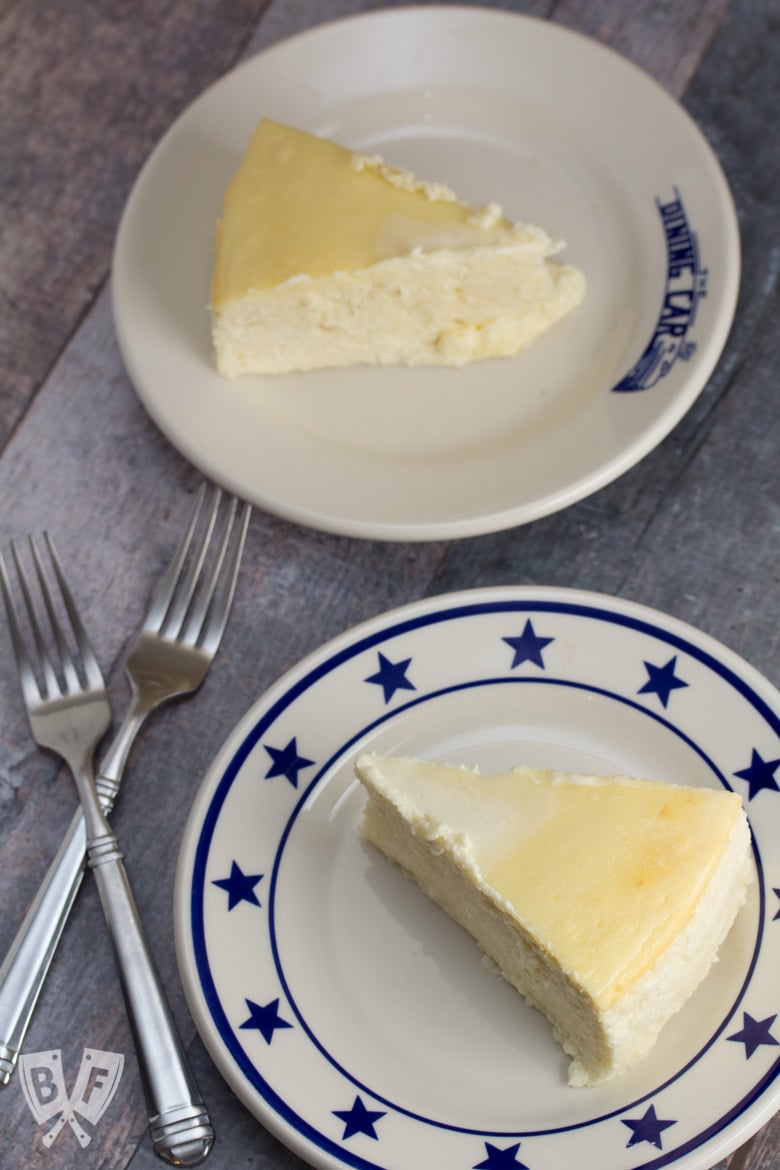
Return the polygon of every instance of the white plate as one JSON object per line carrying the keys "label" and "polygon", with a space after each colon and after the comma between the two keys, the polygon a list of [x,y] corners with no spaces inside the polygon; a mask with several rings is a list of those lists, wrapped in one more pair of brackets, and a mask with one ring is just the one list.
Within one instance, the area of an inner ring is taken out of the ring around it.
{"label": "white plate", "polygon": [[[631,603],[570,590],[524,587],[441,596],[382,616],[332,641],[283,678],[249,711],[214,760],[188,820],[178,869],[175,906],[177,952],[186,993],[202,1038],[227,1082],[257,1118],[315,1167],[383,1170],[501,1168],[604,1170],[705,1170],[744,1141],[780,1106],[780,793],[777,780],[780,697],[770,684],[726,648],[677,621]],[[602,1087],[575,1090],[565,1084],[567,1061],[544,1019],[481,963],[477,945],[358,835],[363,793],[351,774],[355,754],[366,748],[479,764],[487,771],[521,762],[572,770],[616,771],[734,789],[742,795],[753,825],[757,882],[722,950],[720,961],[639,1066]]]}
{"label": "white plate", "polygon": [[[150,157],[128,201],[116,241],[113,282],[116,329],[128,372],[153,419],[176,447],[205,473],[260,507],[303,524],[358,537],[422,540],[466,536],[524,523],[573,503],[627,471],[665,436],[700,393],[721,352],[733,316],[739,279],[739,233],[726,179],[705,139],[680,106],[647,75],[600,44],[547,22],[484,9],[430,7],[380,12],[316,28],[258,55],[215,84],[179,118]],[[224,191],[257,122],[264,114],[408,166],[423,177],[445,181],[470,202],[501,201],[510,217],[536,222],[568,242],[565,257],[585,270],[590,288],[584,305],[523,355],[455,369],[362,368],[230,381],[217,376],[212,362],[208,305],[214,229]]]}

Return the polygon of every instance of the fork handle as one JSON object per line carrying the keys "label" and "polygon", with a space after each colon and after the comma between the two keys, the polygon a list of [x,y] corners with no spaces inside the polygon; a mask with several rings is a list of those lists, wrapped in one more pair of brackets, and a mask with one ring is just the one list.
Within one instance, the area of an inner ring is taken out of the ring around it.
{"label": "fork handle", "polygon": [[155,1152],[165,1161],[178,1166],[195,1166],[208,1155],[214,1140],[214,1131],[176,1030],[163,988],[148,946],[116,838],[111,832],[90,840],[87,854],[88,864],[93,871],[105,917],[115,950],[128,1015],[134,1038],[149,1111],[150,1132]]}
{"label": "fork handle", "polygon": [[[0,969],[0,1088],[8,1084],[14,1072],[28,1027],[83,878],[87,838],[83,813],[80,805],[74,814],[58,851],[51,863],[35,896],[26,913]],[[134,689],[131,703],[109,748],[104,755],[95,786],[102,808],[107,815],[112,811],[130,749],[144,720],[155,704],[141,698]]]}
{"label": "fork handle", "polygon": [[0,970],[0,1085],[7,1085],[14,1071],[28,1026],[83,877],[86,840],[83,813],[78,809],[34,899],[29,908]]}

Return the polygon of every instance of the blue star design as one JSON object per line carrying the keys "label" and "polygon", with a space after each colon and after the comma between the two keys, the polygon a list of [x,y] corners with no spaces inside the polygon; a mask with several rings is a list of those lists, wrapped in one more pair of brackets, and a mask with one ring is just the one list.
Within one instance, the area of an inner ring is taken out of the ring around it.
{"label": "blue star design", "polygon": [[648,676],[647,682],[641,687],[637,693],[656,693],[665,709],[668,704],[670,695],[673,690],[686,687],[690,685],[674,674],[678,657],[674,656],[662,668],[645,661],[644,663]]}
{"label": "blue star design", "polygon": [[359,1133],[378,1140],[375,1130],[375,1123],[387,1114],[382,1111],[370,1111],[365,1105],[360,1096],[356,1096],[352,1107],[348,1110],[335,1110],[331,1112],[344,1123],[343,1141]]}
{"label": "blue star design", "polygon": [[[773,921],[780,920],[780,908],[779,908],[774,916]],[[780,888],[773,888],[774,893],[780,900]]]}
{"label": "blue star design", "polygon": [[658,1118],[652,1104],[640,1119],[622,1119],[622,1123],[632,1130],[632,1135],[627,1144],[627,1149],[642,1142],[648,1142],[660,1150],[662,1146],[661,1134],[664,1130],[677,1123],[676,1120],[663,1120]]}
{"label": "blue star design", "polygon": [[228,912],[242,901],[246,901],[257,906],[261,905],[255,893],[255,887],[262,878],[264,874],[250,875],[244,874],[237,863],[233,860],[229,877],[213,881],[212,884],[228,892]]}
{"label": "blue star design", "polygon": [[272,759],[272,764],[265,776],[267,780],[277,776],[284,776],[295,789],[298,783],[298,772],[302,769],[313,765],[313,761],[298,754],[296,737],[293,737],[285,747],[280,749],[265,745],[265,749]]}
{"label": "blue star design", "polygon": [[773,1015],[760,1021],[755,1020],[749,1013],[743,1011],[743,1026],[740,1031],[728,1037],[727,1040],[745,1044],[745,1059],[749,1059],[760,1046],[777,1046],[780,1042],[772,1036],[770,1030],[777,1017]]}
{"label": "blue star design", "polygon": [[368,677],[364,681],[382,686],[385,703],[389,703],[398,689],[415,690],[415,686],[406,678],[406,673],[411,663],[411,658],[395,663],[391,662],[384,654],[378,651],[379,668],[376,673]]}
{"label": "blue star design", "polygon": [[774,774],[780,764],[780,759],[765,761],[756,749],[752,749],[751,763],[748,767],[734,773],[738,777],[747,781],[749,788],[748,800],[752,800],[762,789],[780,791],[780,787],[774,778]]}
{"label": "blue star design", "polygon": [[276,1030],[281,1029],[291,1028],[292,1024],[282,1019],[279,1014],[279,997],[264,1005],[260,1005],[248,999],[244,1000],[250,1012],[249,1018],[240,1025],[240,1029],[255,1029],[261,1033],[266,1042],[270,1045]]}
{"label": "blue star design", "polygon": [[518,1142],[502,1150],[489,1142],[485,1142],[486,1158],[475,1166],[472,1170],[528,1170],[524,1163],[517,1161],[517,1154],[521,1143]]}
{"label": "blue star design", "polygon": [[506,637],[501,639],[513,649],[514,653],[512,664],[512,669],[527,661],[531,662],[541,668],[545,668],[542,652],[545,647],[555,640],[550,637],[541,637],[536,634],[530,618],[526,623],[521,635],[517,637]]}

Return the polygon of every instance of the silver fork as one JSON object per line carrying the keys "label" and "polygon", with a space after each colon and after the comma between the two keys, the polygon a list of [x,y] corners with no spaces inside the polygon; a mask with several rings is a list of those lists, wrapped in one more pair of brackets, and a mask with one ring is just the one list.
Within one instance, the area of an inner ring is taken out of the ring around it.
{"label": "silver fork", "polygon": [[[59,592],[78,651],[72,658],[38,548],[31,537],[29,544],[44,610],[36,604],[20,557],[14,545],[11,550],[33,640],[25,639],[5,563],[0,555],[0,578],[24,700],[33,736],[38,745],[54,752],[67,763],[75,780],[86,825],[87,863],[94,873],[104,914],[114,945],[123,991],[152,1115],[152,1134],[156,1149],[167,1160],[180,1164],[177,1140],[167,1141],[170,1120],[177,1131],[185,1120],[184,1161],[190,1165],[202,1160],[213,1142],[213,1130],[191,1074],[146,943],[115,835],[111,832],[94,784],[93,759],[96,746],[111,723],[111,708],[103,678],[70,595],[50,540],[45,538]],[[160,1127],[165,1131],[162,1147],[157,1139]],[[47,614],[49,635],[44,633],[45,619],[39,612]],[[186,1117],[182,1118],[182,1102],[187,1102]],[[46,648],[53,638],[53,651]]]}
{"label": "silver fork", "polygon": [[[62,757],[74,776],[86,825],[87,863],[94,873],[106,921],[114,945],[124,997],[135,1041],[149,1107],[153,1143],[159,1155],[174,1164],[195,1165],[205,1157],[213,1142],[213,1130],[179,1040],[146,940],[127,878],[116,836],[112,833],[97,794],[93,769],[94,750],[111,723],[111,706],[100,669],[88,641],[49,538],[45,537],[50,560],[77,653],[72,657],[38,548],[31,537],[29,544],[44,610],[36,603],[17,548],[11,550],[33,640],[25,639],[5,563],[0,555],[0,577],[25,705],[35,742]],[[43,632],[48,617],[49,637]]]}
{"label": "silver fork", "polygon": [[[203,1160],[213,1143],[213,1129],[189,1067],[152,959],[123,864],[123,856],[99,800],[93,772],[94,750],[111,723],[111,706],[102,675],[76,611],[50,539],[45,537],[51,563],[78,653],[71,656],[38,548],[31,537],[30,549],[46,616],[41,618],[16,547],[12,546],[16,570],[33,641],[25,639],[4,561],[0,555],[0,576],[23,695],[33,736],[38,745],[54,752],[66,762],[74,777],[86,824],[87,862],[93,872],[116,955],[121,983],[147,1096],[153,1144],[160,1156],[177,1165],[193,1165]],[[54,648],[47,648],[46,617]]]}
{"label": "silver fork", "polygon": [[[198,540],[194,536],[205,490],[204,484],[174,559],[156,589],[142,628],[129,653],[125,665],[133,694],[126,715],[103,761],[95,787],[106,812],[113,806],[130,748],[146,716],[162,702],[194,691],[201,683],[221,641],[232,600],[250,514],[246,504],[238,514],[238,501],[230,499],[225,520],[216,525],[221,493],[217,490],[207,511],[205,530]],[[9,1083],[27,1028],[83,874],[86,835],[83,814],[79,810],[31,906],[0,971],[0,1037],[7,1038],[0,1045],[0,1085]],[[188,550],[193,552],[188,566]]]}
{"label": "silver fork", "polygon": [[[131,699],[121,724],[101,764],[96,783],[99,798],[107,814],[112,810],[130,749],[146,717],[163,702],[198,689],[219,646],[229,614],[250,513],[246,504],[238,517],[238,502],[231,497],[221,524],[217,525],[222,492],[214,490],[201,532],[196,535],[206,489],[204,483],[198,493],[193,510],[174,557],[155,590],[142,627],[128,653],[124,667],[131,687]],[[0,1086],[10,1083],[29,1023],[83,876],[86,838],[83,814],[78,809],[0,969]]]}

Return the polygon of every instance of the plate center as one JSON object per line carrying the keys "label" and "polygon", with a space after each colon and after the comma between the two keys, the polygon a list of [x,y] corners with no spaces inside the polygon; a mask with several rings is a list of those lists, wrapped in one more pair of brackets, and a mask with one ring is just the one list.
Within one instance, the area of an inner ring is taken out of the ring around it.
{"label": "plate center", "polygon": [[[666,1028],[649,1058],[615,1082],[588,1090],[573,1090],[565,1083],[568,1059],[553,1038],[549,1023],[486,965],[474,941],[421,893],[414,883],[359,836],[364,796],[351,772],[352,754],[318,787],[296,817],[279,868],[272,911],[279,967],[291,1004],[323,1055],[360,1089],[435,1126],[500,1133],[512,1117],[519,1132],[549,1132],[587,1123],[628,1105],[676,1075],[702,1049],[730,1010],[744,978],[756,930],[756,903],[742,915],[706,985]],[[658,722],[605,696],[563,687],[524,687],[521,701],[514,688],[497,685],[451,694],[400,716],[371,739],[371,749],[479,765],[485,773],[521,763],[578,771],[647,773],[650,758],[665,776],[712,782],[707,767],[691,747]]]}

